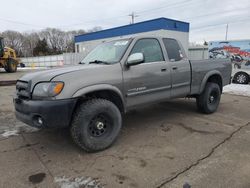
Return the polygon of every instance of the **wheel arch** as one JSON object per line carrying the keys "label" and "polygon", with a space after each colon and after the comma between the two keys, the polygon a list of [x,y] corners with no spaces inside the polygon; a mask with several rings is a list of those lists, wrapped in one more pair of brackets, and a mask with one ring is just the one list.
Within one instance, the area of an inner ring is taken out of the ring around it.
{"label": "wheel arch", "polygon": [[125,104],[123,96],[120,90],[116,87],[111,85],[105,84],[98,84],[100,85],[95,85],[82,88],[75,92],[72,97],[78,97],[84,100],[85,99],[96,98],[100,98],[108,100],[112,102],[117,106],[121,113],[124,113],[125,111]]}
{"label": "wheel arch", "polygon": [[221,92],[222,92],[223,87],[223,83],[222,76],[220,72],[216,70],[214,70],[209,72],[204,76],[204,77],[201,83],[200,92],[201,93],[202,93],[208,81],[209,82],[210,82],[218,84],[220,88]]}

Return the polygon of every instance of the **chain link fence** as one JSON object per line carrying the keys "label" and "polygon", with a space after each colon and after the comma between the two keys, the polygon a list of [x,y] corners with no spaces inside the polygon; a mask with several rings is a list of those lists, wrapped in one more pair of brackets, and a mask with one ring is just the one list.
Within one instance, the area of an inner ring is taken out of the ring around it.
{"label": "chain link fence", "polygon": [[63,53],[65,54],[56,55],[44,56],[32,57],[28,57],[20,58],[20,62],[24,64],[27,67],[51,67],[69,65],[74,65],[79,63],[86,55],[85,53]]}
{"label": "chain link fence", "polygon": [[[44,56],[34,57],[30,57],[20,58],[21,62],[22,63],[27,67],[52,67],[68,65],[75,65],[79,63],[87,54],[87,53],[82,52],[80,53],[65,53],[58,55]],[[194,60],[204,59],[208,59],[208,49],[205,45],[204,47],[190,47],[188,51],[188,55],[189,59]]]}

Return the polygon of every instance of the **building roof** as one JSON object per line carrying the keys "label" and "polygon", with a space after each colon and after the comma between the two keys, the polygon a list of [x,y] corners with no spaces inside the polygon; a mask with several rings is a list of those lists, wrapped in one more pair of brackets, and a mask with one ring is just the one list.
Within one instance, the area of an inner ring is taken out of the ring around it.
{"label": "building roof", "polygon": [[170,30],[184,32],[189,32],[189,23],[171,19],[165,18],[157,18],[159,19],[155,19],[137,23],[108,29],[95,32],[83,34],[81,35],[75,36],[75,42],[81,42],[95,40],[114,37],[133,34],[152,31],[164,29],[162,30]]}

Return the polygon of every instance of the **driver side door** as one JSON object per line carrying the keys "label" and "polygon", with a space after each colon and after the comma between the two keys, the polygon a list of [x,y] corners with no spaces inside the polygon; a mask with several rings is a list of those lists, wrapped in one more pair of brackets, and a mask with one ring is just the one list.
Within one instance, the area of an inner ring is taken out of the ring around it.
{"label": "driver side door", "polygon": [[124,71],[124,91],[126,95],[126,99],[127,107],[128,108],[135,106],[157,101],[163,99],[169,98],[170,96],[171,83],[169,66],[166,62],[162,50],[162,46],[159,40],[155,38],[144,38],[142,39],[138,39],[135,43],[129,55],[136,53],[143,53],[144,57],[144,61],[140,64],[132,66],[125,66]]}

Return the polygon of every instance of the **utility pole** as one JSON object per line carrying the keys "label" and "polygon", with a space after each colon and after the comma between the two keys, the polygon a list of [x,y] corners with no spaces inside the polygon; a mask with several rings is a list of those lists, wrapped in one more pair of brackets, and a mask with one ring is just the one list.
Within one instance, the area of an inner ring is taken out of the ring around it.
{"label": "utility pole", "polygon": [[228,32],[228,23],[226,26],[226,32],[225,39],[227,42]]}
{"label": "utility pole", "polygon": [[134,24],[135,17],[138,17],[140,15],[136,15],[135,12],[132,12],[132,13],[127,16],[130,16],[131,18],[131,24]]}

